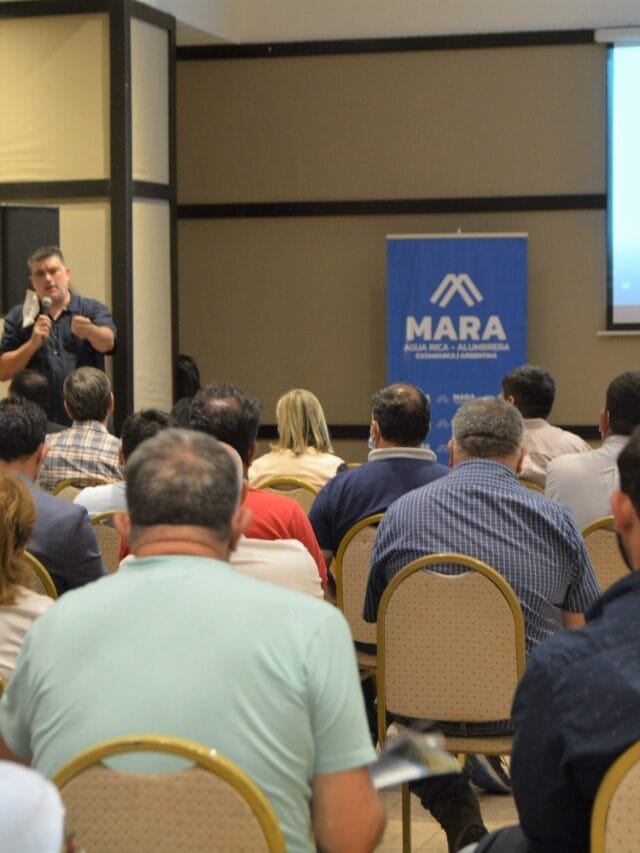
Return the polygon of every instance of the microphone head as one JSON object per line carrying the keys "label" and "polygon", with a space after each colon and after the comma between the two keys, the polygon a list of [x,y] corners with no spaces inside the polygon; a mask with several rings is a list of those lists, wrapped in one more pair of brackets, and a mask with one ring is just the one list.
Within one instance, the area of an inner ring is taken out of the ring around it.
{"label": "microphone head", "polygon": [[47,316],[49,316],[51,310],[52,304],[52,299],[46,296],[41,299],[41,312]]}

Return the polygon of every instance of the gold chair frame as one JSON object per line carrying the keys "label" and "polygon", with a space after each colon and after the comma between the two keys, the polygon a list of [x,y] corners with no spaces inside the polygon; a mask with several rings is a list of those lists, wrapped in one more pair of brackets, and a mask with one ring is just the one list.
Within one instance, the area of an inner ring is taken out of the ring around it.
{"label": "gold chair frame", "polygon": [[[583,529],[582,534],[590,554],[598,582],[603,592],[619,579],[627,575],[629,571],[617,547],[615,535],[614,515],[607,515],[593,521]],[[595,540],[589,537],[596,536],[601,532],[610,534],[611,538],[609,544],[613,545],[613,560],[606,554],[604,564],[597,559],[592,549],[592,545]],[[619,570],[616,572],[616,563]]]}
{"label": "gold chair frame", "polygon": [[84,488],[90,486],[107,485],[114,481],[112,481],[101,477],[79,476],[77,477],[67,478],[55,484],[50,494],[58,497],[63,490],[72,488],[78,490],[76,494]]}
{"label": "gold chair frame", "polygon": [[[447,552],[425,556],[412,561],[393,577],[383,594],[378,610],[377,633],[377,656],[378,738],[382,745],[387,739],[387,694],[386,615],[389,604],[397,588],[412,575],[436,565],[448,564],[467,568],[486,578],[500,593],[509,607],[513,621],[514,635],[514,690],[524,672],[526,663],[525,624],[521,606],[511,586],[498,572],[486,563],[465,555]],[[445,736],[445,749],[459,754],[472,753],[495,755],[509,754],[511,750],[512,735],[482,736]],[[402,784],[402,825],[403,853],[411,853],[410,789],[408,784]],[[454,581],[467,576],[469,571],[454,576],[432,570],[432,574]],[[510,716],[510,706],[505,711],[505,719]],[[416,680],[420,682],[420,674],[416,673]],[[454,611],[452,618],[457,617]]]}
{"label": "gold chair frame", "polygon": [[640,740],[624,751],[608,769],[600,784],[594,801],[591,818],[591,834],[590,849],[591,853],[625,853],[630,847],[612,846],[607,842],[607,825],[615,798],[629,773],[640,765]]}
{"label": "gold chair frame", "polygon": [[25,549],[22,553],[21,558],[34,573],[41,584],[46,595],[55,600],[59,596],[54,582],[50,574],[46,568],[38,558],[28,550]]}
{"label": "gold chair frame", "polygon": [[523,477],[519,477],[518,479],[521,485],[533,491],[544,494],[544,489],[538,484],[528,479]]}
{"label": "gold chair frame", "polygon": [[279,493],[296,500],[307,514],[315,498],[320,489],[302,478],[286,476],[279,476],[275,477],[271,477],[260,485],[258,489]]}
{"label": "gold chair frame", "polygon": [[[350,627],[354,641],[375,644],[377,639],[376,624],[365,622],[361,615],[365,597],[366,581],[361,589],[350,591],[359,600],[357,616],[353,616],[353,610],[345,605],[345,599],[350,595],[345,596],[344,559],[349,547],[353,541],[363,531],[378,525],[385,513],[378,513],[366,517],[354,525],[346,532],[341,541],[335,556],[334,569],[336,584],[336,604],[346,617]],[[356,650],[359,667],[362,675],[369,677],[375,676],[377,664],[376,655],[362,651]]]}
{"label": "gold chair frame", "polygon": [[[179,756],[222,779],[242,797],[259,825],[265,840],[269,853],[286,853],[285,842],[275,810],[265,795],[253,780],[235,764],[212,749],[189,739],[157,734],[139,734],[109,739],[81,752],[53,775],[52,780],[61,791],[64,801],[64,786],[85,770],[96,765],[103,766],[104,759],[130,752],[154,752]],[[113,770],[128,776],[128,771]],[[168,777],[175,774],[167,773]]]}
{"label": "gold chair frame", "polygon": [[[96,533],[99,548],[103,563],[110,574],[115,573],[119,567],[119,559],[120,535],[111,522],[116,514],[122,510],[110,510],[97,514],[91,518],[91,523]],[[107,540],[117,538],[117,547],[114,561],[110,558],[109,551],[114,547],[114,543]]]}

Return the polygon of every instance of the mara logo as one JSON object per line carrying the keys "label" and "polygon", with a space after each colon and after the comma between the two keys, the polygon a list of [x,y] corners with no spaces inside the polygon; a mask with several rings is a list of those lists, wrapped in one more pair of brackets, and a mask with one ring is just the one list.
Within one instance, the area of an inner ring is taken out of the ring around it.
{"label": "mara logo", "polygon": [[[405,340],[407,344],[419,340],[424,342],[465,341],[506,341],[507,337],[500,316],[492,313],[485,319],[473,314],[453,314],[443,314],[439,316],[424,315],[420,318],[410,315],[406,317]],[[445,309],[457,294],[469,309],[484,301],[484,297],[468,274],[464,273],[457,275],[449,272],[442,280],[430,297],[430,304]]]}
{"label": "mara logo", "polygon": [[430,298],[430,302],[435,305],[445,308],[456,293],[460,296],[468,307],[472,306],[483,301],[483,296],[467,273],[456,275],[450,272],[442,280]]}

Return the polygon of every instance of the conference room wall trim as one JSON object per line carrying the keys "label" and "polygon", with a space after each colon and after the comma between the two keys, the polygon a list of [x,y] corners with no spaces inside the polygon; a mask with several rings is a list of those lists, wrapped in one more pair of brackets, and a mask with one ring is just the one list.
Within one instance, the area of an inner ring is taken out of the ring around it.
{"label": "conference room wall trim", "polygon": [[581,195],[465,198],[360,200],[346,201],[238,203],[232,204],[182,204],[178,206],[178,219],[201,219],[314,216],[363,216],[401,214],[466,213],[482,212],[487,213],[552,210],[606,210],[606,193]]}
{"label": "conference room wall trim", "polygon": [[594,29],[522,32],[384,38],[376,39],[353,39],[306,42],[275,42],[238,45],[201,45],[180,47],[177,51],[177,60],[183,61],[299,57],[409,52],[444,50],[455,50],[504,47],[520,47],[546,45],[571,45],[593,43],[595,36]]}

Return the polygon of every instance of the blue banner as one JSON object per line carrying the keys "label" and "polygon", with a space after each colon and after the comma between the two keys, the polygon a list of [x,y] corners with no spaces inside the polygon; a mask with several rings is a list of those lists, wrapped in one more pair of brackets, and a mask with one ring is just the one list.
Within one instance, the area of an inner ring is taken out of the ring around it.
{"label": "blue banner", "polygon": [[500,394],[502,375],[527,361],[527,239],[526,235],[389,236],[387,246],[388,274],[388,379],[389,383],[404,381],[420,386],[430,397],[432,424],[429,442],[442,462],[447,462],[447,443],[451,435],[451,419],[462,402],[477,396]]}

